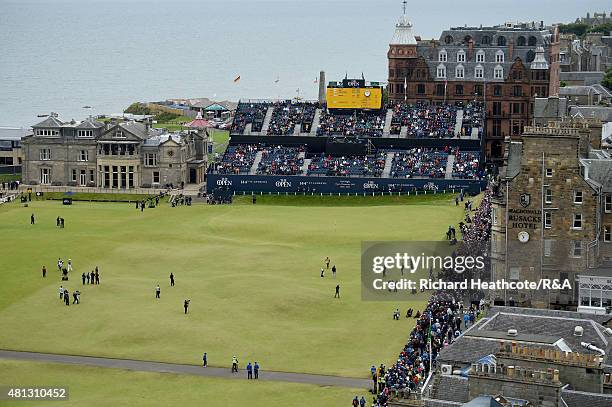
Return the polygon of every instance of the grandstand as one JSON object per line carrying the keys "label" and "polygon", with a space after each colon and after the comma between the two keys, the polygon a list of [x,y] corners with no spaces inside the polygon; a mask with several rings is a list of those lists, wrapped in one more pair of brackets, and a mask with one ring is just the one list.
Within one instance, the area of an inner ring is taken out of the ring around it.
{"label": "grandstand", "polygon": [[459,189],[478,191],[483,184],[482,145],[484,110],[481,103],[455,104],[393,103],[378,109],[330,109],[324,104],[299,100],[252,100],[240,102],[232,126],[229,146],[219,161],[209,167],[208,182],[211,190],[217,187],[226,187],[233,191],[252,192],[299,192],[360,193],[369,192]]}

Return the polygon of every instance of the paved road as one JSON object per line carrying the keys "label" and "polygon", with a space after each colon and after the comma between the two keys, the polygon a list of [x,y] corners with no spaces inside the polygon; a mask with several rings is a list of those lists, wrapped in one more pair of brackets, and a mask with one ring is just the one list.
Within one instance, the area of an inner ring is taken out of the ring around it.
{"label": "paved road", "polygon": [[[243,368],[236,374],[232,374],[229,368],[203,367],[191,365],[121,359],[53,354],[4,350],[0,350],[0,359],[13,359],[30,361],[58,363],[124,369],[138,371],[195,375],[209,377],[229,378],[246,380],[246,372]],[[261,370],[259,374],[260,380],[310,384],[316,385],[367,389],[370,385],[372,380],[333,376],[283,372],[278,372]]]}

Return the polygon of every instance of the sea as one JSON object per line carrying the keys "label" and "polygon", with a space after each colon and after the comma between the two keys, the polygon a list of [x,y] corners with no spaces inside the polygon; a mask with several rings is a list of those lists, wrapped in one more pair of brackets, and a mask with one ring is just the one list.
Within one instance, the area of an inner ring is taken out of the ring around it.
{"label": "sea", "polygon": [[[92,115],[120,113],[132,102],[204,97],[218,100],[316,98],[318,91],[317,79],[321,70],[325,71],[328,81],[364,76],[368,81],[385,81],[387,76],[386,52],[397,20],[405,7],[400,0],[0,0],[0,126],[28,127],[40,120],[37,116],[56,111],[62,120],[79,119]],[[509,1],[487,0],[438,0],[432,1],[406,1],[405,11],[414,26],[414,33],[424,38],[439,38],[441,30],[454,26],[476,26],[520,21],[571,22],[589,12],[612,12],[611,2],[598,0],[519,0]]]}

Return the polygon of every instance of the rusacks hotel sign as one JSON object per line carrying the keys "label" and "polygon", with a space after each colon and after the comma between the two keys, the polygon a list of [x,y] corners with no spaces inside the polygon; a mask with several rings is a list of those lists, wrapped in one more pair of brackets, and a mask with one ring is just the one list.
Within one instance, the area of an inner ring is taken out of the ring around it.
{"label": "rusacks hotel sign", "polygon": [[538,228],[542,220],[542,214],[540,209],[526,209],[530,206],[531,200],[531,194],[524,193],[520,195],[519,202],[522,208],[514,209],[516,208],[509,208],[508,213],[508,222],[510,227],[513,228],[527,229],[534,230]]}

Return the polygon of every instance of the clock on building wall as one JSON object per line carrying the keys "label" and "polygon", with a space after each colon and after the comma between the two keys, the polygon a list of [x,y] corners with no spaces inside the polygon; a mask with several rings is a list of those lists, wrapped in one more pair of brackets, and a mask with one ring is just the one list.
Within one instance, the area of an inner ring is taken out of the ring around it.
{"label": "clock on building wall", "polygon": [[518,233],[518,240],[522,243],[526,243],[528,242],[530,237],[529,233],[525,231],[522,231]]}

